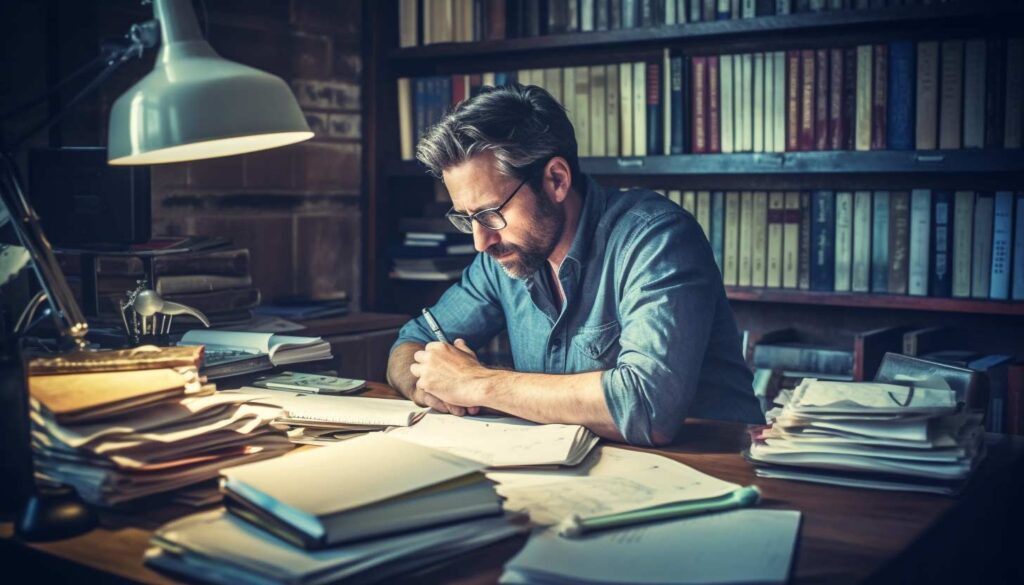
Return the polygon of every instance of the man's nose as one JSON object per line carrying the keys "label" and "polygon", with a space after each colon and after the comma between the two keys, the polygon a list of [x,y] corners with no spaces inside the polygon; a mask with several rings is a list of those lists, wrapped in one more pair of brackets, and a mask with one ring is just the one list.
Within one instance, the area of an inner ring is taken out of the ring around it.
{"label": "man's nose", "polygon": [[479,222],[473,221],[473,233],[475,249],[479,252],[483,252],[495,243],[500,240],[500,236],[498,232],[493,230],[488,229],[482,226]]}

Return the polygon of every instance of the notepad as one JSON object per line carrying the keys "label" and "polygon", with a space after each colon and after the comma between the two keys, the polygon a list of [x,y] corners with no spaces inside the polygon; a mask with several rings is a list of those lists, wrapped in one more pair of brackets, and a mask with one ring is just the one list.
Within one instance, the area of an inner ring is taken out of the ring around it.
{"label": "notepad", "polygon": [[242,392],[260,395],[254,402],[276,405],[282,409],[282,418],[302,423],[324,423],[340,425],[353,425],[373,428],[396,427],[406,427],[413,424],[428,412],[429,408],[421,407],[410,401],[361,397],[320,395],[254,388],[242,388]]}

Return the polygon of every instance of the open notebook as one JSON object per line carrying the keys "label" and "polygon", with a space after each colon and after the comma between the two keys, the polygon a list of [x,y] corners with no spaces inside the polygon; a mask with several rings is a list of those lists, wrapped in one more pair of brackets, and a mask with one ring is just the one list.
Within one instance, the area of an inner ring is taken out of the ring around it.
{"label": "open notebook", "polygon": [[292,336],[270,333],[235,331],[201,330],[190,330],[181,338],[180,345],[205,345],[208,352],[221,348],[237,350],[255,354],[266,354],[274,366],[284,365],[331,358],[330,344],[319,337],[310,337]]}

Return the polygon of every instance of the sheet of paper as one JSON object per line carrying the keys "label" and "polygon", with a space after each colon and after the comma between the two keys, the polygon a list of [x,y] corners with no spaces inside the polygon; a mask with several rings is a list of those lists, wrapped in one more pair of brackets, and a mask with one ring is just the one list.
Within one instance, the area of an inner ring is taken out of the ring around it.
{"label": "sheet of paper", "polygon": [[429,413],[412,427],[389,430],[389,434],[403,440],[439,449],[482,462],[489,467],[511,467],[516,466],[577,464],[596,441],[593,433],[578,425],[551,424],[542,425],[511,417],[458,417],[446,414]]}
{"label": "sheet of paper", "polygon": [[920,387],[913,388],[891,384],[877,383],[853,383],[808,379],[804,379],[796,389],[788,406],[797,411],[805,410],[809,412],[857,412],[870,411],[884,413],[900,413],[904,412],[952,410],[956,408],[955,394],[951,391]]}
{"label": "sheet of paper", "polygon": [[312,421],[362,425],[406,427],[412,424],[429,411],[429,408],[419,406],[411,401],[350,396],[334,396],[245,387],[242,392],[260,395],[253,401],[282,408],[282,416],[292,419],[307,419]]}
{"label": "sheet of paper", "polygon": [[577,468],[553,471],[488,472],[487,477],[498,483],[497,492],[506,498],[505,507],[507,511],[528,512],[532,522],[543,525],[555,524],[574,514],[586,517],[641,509],[671,503],[722,496],[738,489],[739,485],[712,477],[683,464],[659,455],[615,447],[602,446],[597,449]]}
{"label": "sheet of paper", "polygon": [[523,550],[507,564],[500,583],[526,583],[531,578],[564,583],[611,584],[625,583],[653,584],[783,583],[787,582],[800,522],[800,511],[745,509],[601,532],[577,539],[562,538],[552,530],[542,530],[534,533]]}

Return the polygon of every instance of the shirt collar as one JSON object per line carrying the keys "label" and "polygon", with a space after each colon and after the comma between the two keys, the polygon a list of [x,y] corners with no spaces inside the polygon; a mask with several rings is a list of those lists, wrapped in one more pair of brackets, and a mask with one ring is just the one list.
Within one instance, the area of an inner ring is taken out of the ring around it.
{"label": "shirt collar", "polygon": [[607,196],[603,189],[598,183],[588,176],[584,175],[586,180],[580,216],[575,235],[565,260],[571,260],[577,264],[577,271],[585,264],[591,251],[593,235],[602,216],[607,200]]}

